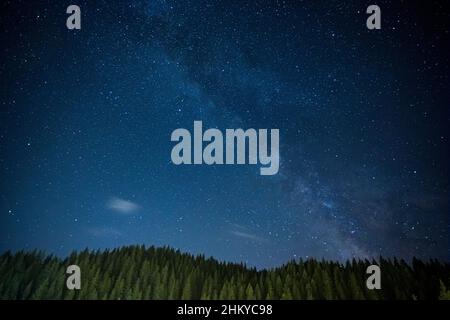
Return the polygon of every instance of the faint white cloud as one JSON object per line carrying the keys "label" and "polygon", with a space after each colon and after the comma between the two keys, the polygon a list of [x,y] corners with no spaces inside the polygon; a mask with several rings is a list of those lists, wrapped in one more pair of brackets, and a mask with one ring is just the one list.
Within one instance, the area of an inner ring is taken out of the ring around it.
{"label": "faint white cloud", "polygon": [[249,232],[240,231],[236,230],[230,230],[229,232],[233,235],[237,237],[244,238],[253,241],[262,242],[266,242],[267,240]]}
{"label": "faint white cloud", "polygon": [[113,197],[106,204],[107,208],[123,214],[130,214],[140,209],[139,205],[133,202],[119,198],[115,197]]}

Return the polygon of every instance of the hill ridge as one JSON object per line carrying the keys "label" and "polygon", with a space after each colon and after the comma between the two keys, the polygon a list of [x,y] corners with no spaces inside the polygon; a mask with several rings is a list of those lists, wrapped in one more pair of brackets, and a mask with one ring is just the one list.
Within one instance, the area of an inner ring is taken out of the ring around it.
{"label": "hill ridge", "polygon": [[[64,259],[38,250],[29,251],[7,252],[0,255],[0,299],[434,299],[445,297],[450,286],[450,264],[432,260],[424,261],[414,258],[410,265],[403,260],[381,258],[376,263],[381,267],[382,290],[370,290],[366,288],[366,267],[376,261],[352,259],[344,263],[333,261],[309,259],[305,260],[290,261],[278,267],[259,270],[241,263],[227,262],[200,254],[194,255],[167,246],[161,247],[138,245],[131,245],[116,248],[75,251]],[[81,268],[81,290],[68,290],[66,286],[66,268],[73,263]]]}

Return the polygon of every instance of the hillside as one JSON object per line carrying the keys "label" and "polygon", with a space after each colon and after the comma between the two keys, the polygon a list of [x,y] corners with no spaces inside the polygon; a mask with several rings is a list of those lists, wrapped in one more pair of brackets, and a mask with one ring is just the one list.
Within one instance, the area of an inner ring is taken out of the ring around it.
{"label": "hillside", "polygon": [[[112,250],[98,251],[84,251],[71,254],[68,258],[63,259],[36,251],[31,252],[5,253],[0,256],[0,299],[434,299],[443,298],[446,292],[445,286],[450,287],[450,264],[433,261],[425,262],[415,259],[409,264],[403,261],[379,259],[382,272],[382,290],[368,290],[365,286],[367,276],[365,272],[368,265],[373,263],[366,261],[349,261],[344,264],[334,262],[313,260],[290,262],[278,268],[269,270],[256,270],[243,265],[219,262],[213,259],[182,253],[169,248],[161,248],[138,246],[129,246]],[[67,290],[66,285],[66,267],[72,263],[81,267],[81,290]]]}

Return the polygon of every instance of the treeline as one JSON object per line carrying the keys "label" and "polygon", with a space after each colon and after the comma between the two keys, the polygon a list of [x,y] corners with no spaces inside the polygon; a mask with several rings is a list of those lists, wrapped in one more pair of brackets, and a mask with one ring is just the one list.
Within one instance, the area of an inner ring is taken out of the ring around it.
{"label": "treeline", "polygon": [[[425,262],[415,259],[409,265],[404,261],[380,259],[378,261],[354,260],[342,264],[336,262],[309,260],[292,261],[276,269],[258,270],[239,264],[225,263],[209,258],[182,253],[173,249],[138,246],[130,246],[112,250],[75,252],[65,259],[47,255],[40,251],[14,253],[6,252],[0,256],[0,299],[427,299],[450,298],[450,265],[433,260]],[[378,264],[381,269],[382,290],[367,290],[366,285],[366,267],[371,264]],[[68,290],[66,286],[66,267],[73,264],[78,265],[81,269],[81,290]]]}

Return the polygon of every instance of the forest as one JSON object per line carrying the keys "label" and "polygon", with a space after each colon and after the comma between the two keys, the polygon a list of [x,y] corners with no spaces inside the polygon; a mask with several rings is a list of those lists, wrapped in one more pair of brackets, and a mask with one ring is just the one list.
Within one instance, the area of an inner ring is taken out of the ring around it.
{"label": "forest", "polygon": [[[166,247],[127,246],[119,248],[93,251],[86,249],[80,252],[73,252],[65,259],[39,251],[4,252],[0,257],[0,299],[133,299],[266,299],[322,299],[338,300],[347,299],[357,300],[368,299],[399,299],[403,300],[450,299],[450,264],[433,260],[425,261],[414,259],[408,262],[403,260],[378,258],[374,261],[352,259],[346,263],[312,259],[291,261],[277,268],[258,270],[241,264],[221,262],[201,255],[196,256]],[[375,263],[381,267],[381,282],[382,286],[380,290],[370,290],[366,288],[366,267]],[[81,290],[69,290],[66,286],[66,268],[73,263],[81,268]]]}

